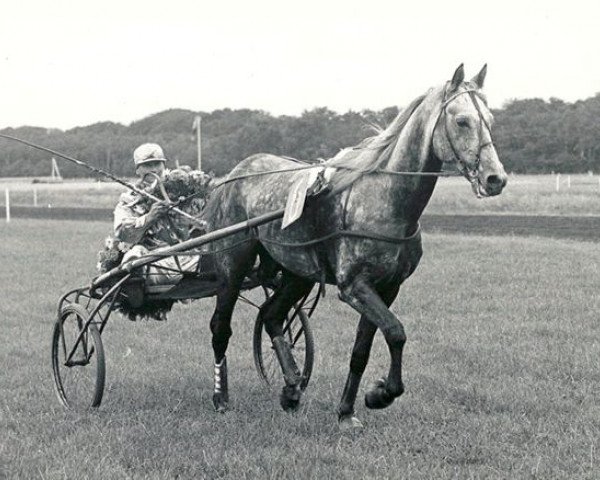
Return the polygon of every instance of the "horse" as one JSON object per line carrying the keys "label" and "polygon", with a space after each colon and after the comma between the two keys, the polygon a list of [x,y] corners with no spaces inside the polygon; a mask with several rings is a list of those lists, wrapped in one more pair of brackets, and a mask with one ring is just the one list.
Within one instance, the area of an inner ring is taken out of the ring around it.
{"label": "horse", "polygon": [[[279,272],[280,285],[259,311],[281,367],[284,380],[279,402],[285,410],[297,410],[300,401],[302,377],[282,333],[284,316],[295,303],[306,297],[317,282],[338,286],[338,297],[360,314],[348,374],[337,411],[341,428],[360,428],[362,424],[355,414],[354,405],[376,331],[381,330],[390,353],[389,371],[365,395],[366,408],[384,409],[405,391],[402,379],[402,356],[407,337],[402,323],[389,309],[403,282],[417,269],[422,253],[419,219],[431,196],[443,164],[453,164],[468,181],[476,197],[488,197],[500,194],[507,183],[507,175],[498,157],[491,135],[493,118],[482,90],[487,71],[487,64],[470,81],[466,81],[462,63],[450,80],[415,99],[384,129],[355,147],[344,150],[323,164],[329,174],[328,193],[308,198],[301,217],[283,230],[278,220],[221,240],[215,262],[219,280],[215,309],[210,322],[215,362],[215,388],[212,402],[217,411],[227,411],[229,398],[227,379],[226,351],[231,334],[231,317],[242,281],[259,257],[266,271]],[[224,183],[212,193],[202,216],[212,230],[285,207],[289,189],[305,172],[297,171],[298,162],[270,154],[256,154],[242,161],[231,172],[228,178],[236,180]]]}

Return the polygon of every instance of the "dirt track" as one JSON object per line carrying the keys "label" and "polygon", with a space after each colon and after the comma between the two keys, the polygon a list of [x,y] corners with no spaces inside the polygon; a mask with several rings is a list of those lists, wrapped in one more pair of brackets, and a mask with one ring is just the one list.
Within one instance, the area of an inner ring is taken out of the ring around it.
{"label": "dirt track", "polygon": [[535,216],[513,215],[424,215],[422,218],[423,230],[427,232],[436,231],[444,232],[497,235],[537,236],[559,238],[568,238],[600,242],[600,216]]}
{"label": "dirt track", "polygon": [[[568,238],[598,242],[600,241],[600,216],[537,216],[503,215],[430,215],[425,214],[422,218],[423,232],[469,233],[474,234],[497,235],[541,236],[559,238]],[[112,221],[112,211],[107,209],[89,208],[64,208],[18,207],[11,207],[11,217],[16,218],[27,218],[71,220]],[[6,212],[1,208],[0,218],[4,218]]]}

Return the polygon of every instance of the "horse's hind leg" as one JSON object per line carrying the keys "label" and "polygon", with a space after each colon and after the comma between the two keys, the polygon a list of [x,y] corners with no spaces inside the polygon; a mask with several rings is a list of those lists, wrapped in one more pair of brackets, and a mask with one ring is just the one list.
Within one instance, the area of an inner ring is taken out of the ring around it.
{"label": "horse's hind leg", "polygon": [[265,329],[270,337],[283,373],[285,383],[280,399],[281,406],[285,410],[294,410],[298,407],[301,395],[300,385],[303,379],[294,359],[289,345],[285,340],[283,334],[283,323],[287,314],[294,304],[311,291],[314,282],[295,275],[288,271],[284,271],[282,285],[276,290],[274,294],[261,308],[259,314],[264,323]]}
{"label": "horse's hind leg", "polygon": [[227,410],[229,402],[226,353],[232,332],[231,325],[231,319],[244,277],[252,266],[255,256],[250,247],[233,255],[220,258],[220,284],[217,291],[215,309],[210,322],[212,337],[212,344],[214,355],[214,381],[213,404],[216,411],[223,412]]}
{"label": "horse's hind leg", "polygon": [[[339,409],[340,418],[344,415],[352,415],[353,405],[360,380],[368,359],[374,332],[373,327],[367,327],[365,321],[370,322],[375,328],[379,328],[384,336],[389,349],[391,358],[389,372],[387,378],[378,381],[374,388],[365,394],[365,403],[368,408],[385,408],[404,392],[404,387],[402,381],[402,354],[406,339],[404,328],[400,321],[389,311],[388,307],[393,301],[398,291],[398,287],[391,288],[380,295],[374,288],[361,278],[357,278],[348,286],[340,289],[340,298],[362,314],[352,359],[355,363],[353,372],[352,362],[350,372]],[[365,338],[359,338],[364,332]]]}

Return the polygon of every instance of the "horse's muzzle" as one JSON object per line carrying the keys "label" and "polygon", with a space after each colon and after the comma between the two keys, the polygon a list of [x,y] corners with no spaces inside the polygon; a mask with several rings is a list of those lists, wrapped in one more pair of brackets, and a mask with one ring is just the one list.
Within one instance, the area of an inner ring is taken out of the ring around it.
{"label": "horse's muzzle", "polygon": [[488,196],[494,196],[500,194],[507,183],[508,178],[506,174],[490,174],[485,178],[485,182],[483,186],[485,191]]}

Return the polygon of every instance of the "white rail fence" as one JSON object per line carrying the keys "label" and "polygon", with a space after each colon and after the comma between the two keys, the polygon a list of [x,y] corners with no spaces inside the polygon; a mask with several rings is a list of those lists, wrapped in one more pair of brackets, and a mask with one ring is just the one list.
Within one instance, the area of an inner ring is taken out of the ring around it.
{"label": "white rail fence", "polygon": [[[520,184],[527,185],[528,190],[533,186],[541,191],[575,195],[583,193],[596,195],[596,191],[600,195],[600,175],[591,173],[587,174],[567,174],[557,173],[542,175],[511,175],[510,186],[518,192]],[[34,186],[13,185],[9,183],[1,186],[4,190],[4,209],[0,203],[0,213],[4,210],[7,223],[11,221],[11,206],[22,206],[52,208],[55,203],[52,195],[60,196],[61,192],[72,190],[74,186],[60,185],[51,188]],[[101,190],[105,187],[100,181],[81,186],[88,189]],[[68,204],[63,206],[67,207],[71,206],[75,208],[88,205]],[[118,190],[115,190],[115,199],[118,199]],[[62,204],[66,203],[63,198]]]}
{"label": "white rail fence", "polygon": [[578,175],[562,174],[558,173],[554,174],[555,178],[555,191],[559,192],[563,189],[570,189],[574,186],[581,186],[585,185],[590,186],[590,185],[597,186],[600,190],[600,176],[596,176],[592,174],[588,174],[587,176]]}
{"label": "white rail fence", "polygon": [[9,223],[10,221],[10,196],[9,189],[6,189],[5,192],[5,198],[6,218],[6,222]]}
{"label": "white rail fence", "polygon": [[[6,223],[9,223],[11,219],[11,191],[9,188],[5,188],[4,195],[4,206]],[[35,207],[39,207],[38,196],[38,190],[35,186],[31,190],[31,204],[27,200],[26,205]],[[22,189],[19,189],[14,192],[19,192],[19,198],[22,199]],[[23,204],[22,200],[17,204],[21,205]],[[47,208],[51,208],[50,203]]]}
{"label": "white rail fence", "polygon": [[[81,207],[98,208],[108,208],[106,197],[114,198],[115,204],[123,190],[120,185],[108,182],[101,182],[85,180],[80,182],[75,181],[62,183],[45,182],[40,184],[32,183],[30,179],[22,179],[0,178],[0,222],[3,216],[8,223],[15,215],[16,209],[21,207],[50,208],[58,207],[65,208],[77,208]],[[96,198],[100,199],[101,207],[94,203]]]}

